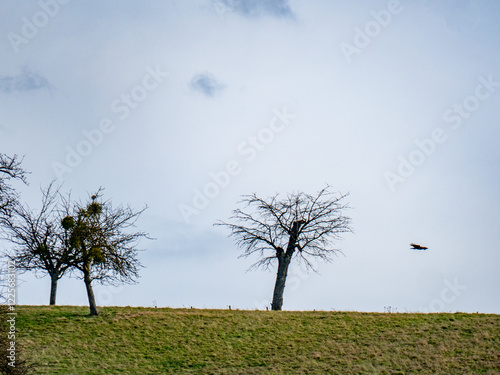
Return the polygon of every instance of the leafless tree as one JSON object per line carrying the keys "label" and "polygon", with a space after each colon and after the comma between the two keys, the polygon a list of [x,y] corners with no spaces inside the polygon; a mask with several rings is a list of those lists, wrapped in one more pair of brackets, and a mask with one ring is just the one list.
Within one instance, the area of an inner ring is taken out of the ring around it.
{"label": "leafless tree", "polygon": [[[0,233],[2,233],[4,220],[10,217],[12,212],[12,209],[18,201],[19,196],[15,189],[11,185],[12,180],[18,180],[26,184],[26,176],[27,172],[21,167],[22,160],[16,154],[12,157],[2,153],[0,153]],[[4,257],[0,263],[0,290],[2,291],[0,299],[4,297],[3,291],[6,287],[6,283],[5,278],[7,274],[6,264],[7,265]],[[3,251],[1,255],[2,257],[5,255]]]}
{"label": "leafless tree", "polygon": [[18,198],[18,195],[14,188],[10,184],[11,180],[19,180],[26,184],[26,173],[21,166],[22,160],[16,155],[10,157],[0,152],[0,220],[5,217],[9,216],[12,208]]}
{"label": "leafless tree", "polygon": [[347,195],[337,194],[330,191],[330,187],[326,186],[315,195],[311,195],[301,192],[294,194],[288,194],[285,199],[280,200],[278,194],[266,199],[259,198],[254,194],[244,196],[240,203],[244,204],[244,208],[234,210],[229,223],[219,222],[215,224],[228,227],[231,231],[230,236],[235,237],[237,245],[243,250],[243,258],[257,253],[259,259],[252,267],[262,267],[266,269],[278,262],[277,275],[273,296],[272,310],[282,310],[283,296],[288,269],[293,258],[304,262],[307,267],[314,270],[311,260],[317,258],[327,261],[331,260],[331,256],[340,250],[332,247],[333,242],[341,238],[341,234],[352,231],[350,224],[351,219],[342,213],[349,207],[343,202]]}
{"label": "leafless tree", "polygon": [[4,238],[12,243],[14,247],[8,254],[8,258],[15,262],[17,270],[41,272],[42,276],[49,275],[51,279],[50,300],[50,305],[56,305],[57,282],[70,267],[69,260],[71,249],[64,243],[64,231],[61,225],[61,217],[58,205],[59,190],[52,182],[46,189],[42,189],[42,199],[40,211],[33,210],[27,205],[16,203],[12,209],[9,217],[5,218],[3,223],[4,231]]}
{"label": "leafless tree", "polygon": [[66,215],[62,221],[63,228],[68,232],[67,243],[72,250],[71,254],[70,265],[80,272],[80,276],[84,281],[89,302],[90,315],[98,315],[96,303],[91,282],[96,281],[113,285],[117,283],[133,283],[138,276],[138,271],[142,266],[137,257],[138,250],[136,246],[142,237],[149,238],[146,233],[130,231],[130,228],[134,227],[137,220],[147,207],[139,211],[135,211],[129,207],[120,207],[114,208],[109,201],[104,202],[100,201],[101,189],[84,204],[72,204],[70,200],[65,201]]}

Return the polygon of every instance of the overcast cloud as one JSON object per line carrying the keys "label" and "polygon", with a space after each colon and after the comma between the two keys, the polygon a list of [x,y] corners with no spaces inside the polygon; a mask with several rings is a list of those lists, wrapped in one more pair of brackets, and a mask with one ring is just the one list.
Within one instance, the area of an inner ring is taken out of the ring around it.
{"label": "overcast cloud", "polygon": [[43,88],[48,89],[51,87],[45,78],[37,74],[30,71],[26,68],[23,68],[22,73],[17,75],[7,76],[0,76],[0,90],[7,94],[9,93],[27,91],[43,89]]}
{"label": "overcast cloud", "polygon": [[289,5],[287,0],[215,0],[213,3],[217,11],[221,13],[224,13],[228,11],[237,13],[246,17],[257,17],[265,15],[280,17],[293,18],[293,13]]}
{"label": "overcast cloud", "polygon": [[[242,194],[256,193],[261,196],[300,191],[313,194],[327,184],[349,196],[354,232],[335,245],[344,252],[331,263],[318,264],[319,275],[293,266],[285,292],[284,309],[383,311],[388,305],[401,311],[474,311],[500,313],[499,288],[500,136],[500,3],[493,1],[448,0],[444,1],[245,1],[241,0],[157,1],[71,1],[64,4],[54,1],[1,2],[0,11],[0,153],[25,155],[23,166],[30,171],[29,186],[18,186],[24,200],[36,208],[40,200],[39,188],[59,176],[63,189],[82,199],[101,185],[115,205],[150,206],[137,224],[157,240],[141,242],[140,259],[145,266],[137,285],[117,287],[96,286],[98,305],[173,306],[263,308],[271,302],[275,273],[245,270],[257,259],[238,259],[240,252],[223,228],[212,226],[218,220],[226,220]],[[29,273],[20,276],[19,299],[20,304],[47,304],[49,296],[49,278],[37,279]],[[65,277],[59,283],[58,304],[88,304],[83,282]],[[217,175],[235,165],[239,167],[227,183],[217,182]],[[410,251],[411,241],[430,247],[428,251]],[[272,130],[271,123],[280,123],[279,131]],[[218,191],[209,191],[214,182]]]}
{"label": "overcast cloud", "polygon": [[198,91],[207,96],[212,97],[222,90],[224,86],[216,81],[214,77],[209,73],[205,73],[201,74],[196,74],[191,81],[191,85],[190,85],[193,90]]}

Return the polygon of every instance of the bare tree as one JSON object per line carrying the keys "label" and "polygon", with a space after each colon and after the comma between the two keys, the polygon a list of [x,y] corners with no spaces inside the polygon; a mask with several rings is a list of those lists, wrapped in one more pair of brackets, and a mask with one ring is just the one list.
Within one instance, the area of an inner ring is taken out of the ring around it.
{"label": "bare tree", "polygon": [[138,276],[138,271],[142,266],[137,257],[138,250],[136,247],[141,237],[149,238],[146,233],[129,231],[147,207],[139,211],[135,211],[128,207],[113,208],[111,203],[99,201],[101,189],[85,204],[76,204],[74,207],[68,199],[65,203],[67,214],[62,221],[63,228],[68,231],[68,247],[72,248],[71,266],[81,272],[81,277],[84,281],[89,302],[90,315],[98,315],[96,303],[91,282],[96,281],[113,285],[120,282],[125,283],[133,283]]}
{"label": "bare tree", "polygon": [[0,152],[0,220],[4,217],[8,217],[15,202],[17,202],[18,194],[10,184],[10,180],[14,180],[16,179],[26,183],[26,173],[21,166],[22,159],[19,159],[17,155],[10,157]]}
{"label": "bare tree", "polygon": [[232,223],[220,222],[215,224],[228,227],[231,231],[230,236],[235,237],[237,245],[243,250],[242,258],[256,253],[260,258],[252,267],[258,268],[262,267],[266,269],[278,262],[277,275],[273,296],[272,310],[282,310],[283,296],[288,269],[292,259],[296,258],[300,261],[304,261],[307,268],[315,270],[310,259],[317,258],[327,261],[331,260],[331,255],[339,251],[331,246],[334,241],[340,239],[342,233],[351,232],[350,218],[343,215],[343,211],[348,207],[343,201],[347,195],[330,193],[330,187],[326,186],[314,196],[301,192],[294,194],[290,194],[283,200],[278,200],[278,194],[267,199],[258,198],[255,194],[244,196],[240,202],[246,206],[242,209],[235,209],[230,219]]}
{"label": "bare tree", "polygon": [[[12,157],[7,156],[6,154],[0,153],[0,233],[2,232],[5,219],[11,217],[12,209],[18,201],[18,194],[16,191],[11,185],[11,180],[19,180],[26,184],[26,176],[27,172],[21,167],[22,160],[16,154]],[[2,260],[0,263],[0,292],[0,299],[3,299],[4,295],[3,291],[6,287],[6,283],[5,278],[7,273],[6,268],[7,261]],[[5,255],[3,251],[0,256],[4,257]]]}
{"label": "bare tree", "polygon": [[65,233],[61,225],[61,217],[57,202],[59,195],[59,188],[55,188],[52,182],[46,189],[42,189],[42,203],[39,211],[32,210],[28,205],[15,204],[9,217],[4,219],[4,238],[14,244],[14,248],[7,256],[14,261],[18,270],[41,272],[42,276],[49,275],[51,279],[50,300],[50,305],[56,305],[57,282],[70,267],[69,260],[71,250],[66,244],[64,240]]}

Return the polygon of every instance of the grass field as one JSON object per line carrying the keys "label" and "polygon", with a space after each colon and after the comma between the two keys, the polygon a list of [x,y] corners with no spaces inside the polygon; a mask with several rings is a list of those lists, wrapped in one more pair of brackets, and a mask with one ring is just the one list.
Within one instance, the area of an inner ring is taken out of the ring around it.
{"label": "grass field", "polygon": [[333,312],[289,312],[152,308],[102,307],[98,317],[88,317],[88,308],[65,306],[17,306],[18,343],[22,346],[29,361],[36,363],[37,374],[408,374],[500,374],[500,315],[450,313],[436,314]]}

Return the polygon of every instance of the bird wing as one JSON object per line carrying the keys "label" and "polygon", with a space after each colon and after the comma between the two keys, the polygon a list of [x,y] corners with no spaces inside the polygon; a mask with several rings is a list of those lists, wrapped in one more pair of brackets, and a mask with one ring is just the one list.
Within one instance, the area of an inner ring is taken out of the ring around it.
{"label": "bird wing", "polygon": [[429,248],[424,246],[423,246],[413,243],[411,243],[412,249],[419,250],[426,250]]}

